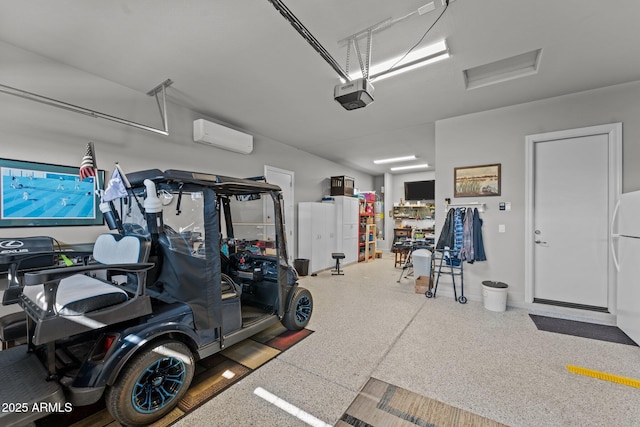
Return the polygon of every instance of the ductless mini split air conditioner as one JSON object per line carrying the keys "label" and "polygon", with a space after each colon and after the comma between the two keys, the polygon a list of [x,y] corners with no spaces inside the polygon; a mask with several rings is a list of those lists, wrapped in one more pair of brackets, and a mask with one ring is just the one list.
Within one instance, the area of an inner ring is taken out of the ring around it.
{"label": "ductless mini split air conditioner", "polygon": [[193,121],[193,137],[195,142],[243,154],[248,154],[252,152],[253,148],[253,136],[203,119],[199,119]]}

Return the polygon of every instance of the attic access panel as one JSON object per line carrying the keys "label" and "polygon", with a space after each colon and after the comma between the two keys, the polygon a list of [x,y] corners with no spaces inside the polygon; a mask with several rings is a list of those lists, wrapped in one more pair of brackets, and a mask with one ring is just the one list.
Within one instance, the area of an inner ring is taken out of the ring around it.
{"label": "attic access panel", "polygon": [[542,49],[537,49],[532,51],[506,58],[493,62],[464,70],[463,73],[467,90],[478,88],[536,74],[539,68]]}

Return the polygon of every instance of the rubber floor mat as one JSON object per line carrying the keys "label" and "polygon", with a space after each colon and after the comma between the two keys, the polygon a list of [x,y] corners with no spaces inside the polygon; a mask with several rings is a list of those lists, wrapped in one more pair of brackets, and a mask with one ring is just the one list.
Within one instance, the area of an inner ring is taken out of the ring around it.
{"label": "rubber floor mat", "polygon": [[530,314],[530,316],[538,330],[557,333],[622,344],[637,346],[637,344],[622,331],[618,327],[571,320]]}

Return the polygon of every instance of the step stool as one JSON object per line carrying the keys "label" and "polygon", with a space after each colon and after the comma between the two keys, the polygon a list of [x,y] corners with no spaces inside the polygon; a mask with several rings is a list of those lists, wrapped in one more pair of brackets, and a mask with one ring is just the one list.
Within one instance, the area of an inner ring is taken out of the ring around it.
{"label": "step stool", "polygon": [[334,270],[332,270],[332,275],[344,275],[340,268],[340,260],[345,258],[345,257],[344,253],[332,253],[331,257],[335,260],[336,260],[336,265]]}

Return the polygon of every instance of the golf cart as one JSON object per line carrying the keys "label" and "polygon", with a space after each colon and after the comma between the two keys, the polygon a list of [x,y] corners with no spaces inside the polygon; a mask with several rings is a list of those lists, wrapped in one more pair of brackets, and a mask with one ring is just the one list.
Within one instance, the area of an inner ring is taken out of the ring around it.
{"label": "golf cart", "polygon": [[148,425],[173,409],[190,386],[197,360],[208,357],[279,322],[292,331],[306,327],[314,307],[310,292],[297,284],[297,273],[288,263],[280,188],[258,179],[238,179],[209,174],[172,170],[146,170],[121,176],[124,184],[118,197],[100,204],[111,232],[100,235],[90,249],[56,246],[50,238],[10,239],[14,249],[0,251],[0,266],[6,266],[8,287],[4,294],[3,305],[18,304],[23,310],[0,318],[0,339],[25,343],[0,351],[0,382],[1,426],[23,425],[54,412],[69,412],[73,407],[93,404],[104,396],[107,409],[122,425]]}

